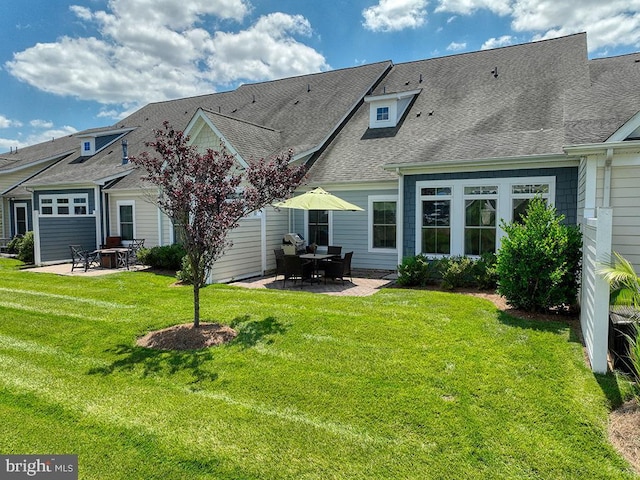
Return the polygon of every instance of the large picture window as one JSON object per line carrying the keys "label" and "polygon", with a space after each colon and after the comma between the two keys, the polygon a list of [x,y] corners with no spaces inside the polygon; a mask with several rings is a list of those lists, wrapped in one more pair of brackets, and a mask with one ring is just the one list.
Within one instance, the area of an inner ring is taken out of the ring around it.
{"label": "large picture window", "polygon": [[451,199],[452,189],[449,185],[444,187],[421,188],[421,206],[422,210],[421,233],[421,252],[428,254],[449,254],[451,250]]}
{"label": "large picture window", "polygon": [[57,195],[40,195],[39,199],[40,215],[43,216],[81,216],[88,215],[88,194],[59,194]]}
{"label": "large picture window", "polygon": [[516,178],[466,179],[423,181],[416,182],[416,230],[415,247],[416,252],[434,256],[445,255],[459,255],[478,256],[488,252],[495,252],[499,247],[501,238],[504,233],[500,227],[501,219],[507,222],[519,221],[531,200],[539,195],[548,203],[552,205],[555,194],[555,177],[514,177]]}
{"label": "large picture window", "polygon": [[470,186],[464,187],[465,209],[464,255],[479,255],[495,251],[496,242],[497,204],[498,186]]}

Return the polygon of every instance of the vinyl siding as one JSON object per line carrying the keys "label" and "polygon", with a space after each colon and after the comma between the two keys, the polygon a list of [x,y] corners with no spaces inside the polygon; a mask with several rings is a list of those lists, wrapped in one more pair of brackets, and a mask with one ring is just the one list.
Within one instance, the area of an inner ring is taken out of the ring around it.
{"label": "vinyl siding", "polygon": [[278,211],[270,207],[266,209],[266,258],[267,262],[266,267],[266,271],[273,271],[275,268],[275,258],[273,250],[282,246],[282,240],[285,233],[288,233],[288,209],[281,209]]}
{"label": "vinyl siding", "polygon": [[81,245],[83,249],[94,250],[96,247],[96,221],[95,216],[90,215],[81,217],[40,217],[39,222],[41,262],[46,262],[65,261],[71,259],[69,245]]}
{"label": "vinyl siding", "polygon": [[158,218],[158,211],[156,206],[146,197],[142,194],[136,195],[129,195],[109,194],[109,236],[119,236],[118,211],[118,201],[129,201],[134,202],[134,238],[145,240],[145,247],[151,247],[159,245]]}
{"label": "vinyl siding", "polygon": [[258,217],[252,217],[241,221],[239,227],[231,231],[228,238],[233,241],[233,246],[225,252],[223,256],[214,264],[210,279],[212,283],[216,283],[227,282],[239,279],[262,274],[261,235],[261,219]]}
{"label": "vinyl siding", "polygon": [[639,196],[638,186],[640,182],[640,166],[632,166],[630,167],[616,167],[612,168],[611,187],[611,207],[613,207],[612,249],[618,252],[633,264],[637,269],[640,265],[640,215],[638,206]]}
{"label": "vinyl siding", "polygon": [[[387,189],[357,190],[346,191],[331,190],[332,193],[346,201],[362,207],[365,211],[331,211],[331,220],[330,231],[332,235],[332,244],[342,246],[342,254],[353,250],[352,267],[362,269],[374,269],[395,270],[397,266],[397,253],[391,252],[369,252],[369,229],[368,204],[369,196],[397,195],[397,188]],[[302,235],[308,243],[313,243],[313,239],[309,239],[307,227],[304,223],[304,211],[294,210],[293,216],[294,220],[293,231]]]}
{"label": "vinyl siding", "polygon": [[[3,192],[11,188],[24,181],[43,169],[49,166],[49,164],[42,164],[30,168],[26,168],[15,172],[4,174],[0,172],[0,192]],[[9,237],[11,232],[10,213],[10,206],[8,200],[2,199],[1,204],[2,211],[0,215],[0,237]],[[31,209],[28,211],[29,217],[31,217]],[[29,225],[31,225],[31,218],[29,220]],[[10,194],[6,196],[11,196]]]}

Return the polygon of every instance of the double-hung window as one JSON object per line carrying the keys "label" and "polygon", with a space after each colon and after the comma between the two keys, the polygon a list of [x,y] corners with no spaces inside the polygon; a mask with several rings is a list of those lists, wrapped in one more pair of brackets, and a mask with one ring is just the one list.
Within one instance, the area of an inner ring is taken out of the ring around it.
{"label": "double-hung window", "polygon": [[397,196],[393,195],[389,196],[369,196],[369,250],[373,252],[380,252],[386,250],[395,250],[397,246]]}
{"label": "double-hung window", "polygon": [[326,210],[310,210],[308,213],[308,243],[310,244],[314,243],[320,246],[328,246],[329,242],[329,212]]}
{"label": "double-hung window", "polygon": [[495,184],[494,186],[464,186],[464,193],[465,224],[464,231],[464,255],[479,255],[495,251],[496,244],[497,222],[497,204],[498,188]]}

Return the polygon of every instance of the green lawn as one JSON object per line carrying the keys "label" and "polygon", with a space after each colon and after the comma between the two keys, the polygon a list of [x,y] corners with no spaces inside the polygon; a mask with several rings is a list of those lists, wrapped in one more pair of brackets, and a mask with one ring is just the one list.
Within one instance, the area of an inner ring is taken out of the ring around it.
{"label": "green lawn", "polygon": [[371,297],[335,297],[299,292],[243,289],[224,285],[210,286],[202,291],[202,320],[230,323],[241,332],[234,343],[205,351],[175,353],[150,351],[133,346],[136,337],[150,330],[190,320],[191,289],[171,286],[173,278],[138,271],[93,278],[62,277],[17,270],[17,262],[0,259],[0,453],[78,453],[81,479],[366,479],[635,478],[605,438],[609,401],[599,383],[615,387],[615,378],[596,378],[585,365],[581,347],[565,324],[514,320],[483,299],[439,292],[387,289]]}

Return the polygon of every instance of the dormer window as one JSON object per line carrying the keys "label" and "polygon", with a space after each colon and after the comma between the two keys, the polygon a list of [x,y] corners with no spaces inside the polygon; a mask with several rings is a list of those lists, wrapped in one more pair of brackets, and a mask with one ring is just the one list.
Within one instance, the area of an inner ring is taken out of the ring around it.
{"label": "dormer window", "polygon": [[378,107],[376,113],[376,120],[379,121],[388,121],[389,119],[389,107],[384,106],[386,107]]}
{"label": "dormer window", "polygon": [[80,147],[81,157],[88,157],[94,155],[96,152],[96,140],[95,136],[84,135],[80,137]]}
{"label": "dormer window", "polygon": [[87,152],[91,150],[91,142],[87,141],[85,141],[83,145],[83,151]]}
{"label": "dormer window", "polygon": [[373,129],[386,128],[392,128],[396,127],[407,110],[408,107],[416,96],[420,93],[421,89],[388,94],[365,96],[364,101],[370,105],[370,117],[369,128]]}

